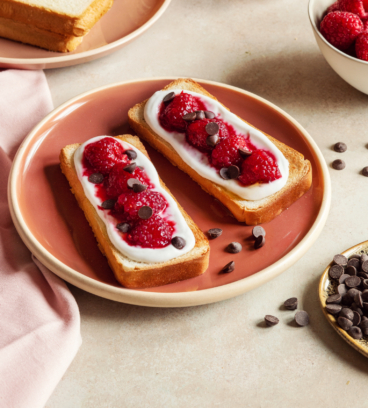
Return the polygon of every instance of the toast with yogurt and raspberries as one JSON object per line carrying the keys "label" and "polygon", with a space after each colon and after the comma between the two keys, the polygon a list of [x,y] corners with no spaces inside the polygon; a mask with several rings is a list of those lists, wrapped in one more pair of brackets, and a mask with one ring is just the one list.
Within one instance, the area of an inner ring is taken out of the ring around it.
{"label": "toast with yogurt and raspberries", "polygon": [[[238,221],[253,225],[269,222],[286,209],[310,189],[312,182],[312,164],[300,153],[270,136],[233,114],[212,95],[192,79],[178,79],[169,84],[161,91],[156,92],[151,98],[136,105],[128,111],[129,123],[136,133],[168,158],[172,164],[184,171],[206,191],[215,197],[227,207]],[[180,98],[185,102],[172,108],[168,107]],[[190,154],[198,161],[192,161]],[[205,107],[213,106],[213,111]],[[260,164],[266,163],[264,170]],[[156,101],[159,96],[161,105]],[[209,168],[203,167],[204,162]]]}
{"label": "toast with yogurt and raspberries", "polygon": [[[82,145],[78,144],[68,145],[61,150],[60,157],[61,169],[68,180],[71,188],[93,231],[101,251],[105,255],[116,278],[123,286],[130,288],[147,288],[169,284],[201,275],[207,270],[209,261],[209,244],[206,237],[171,194],[158,175],[143,145],[137,136],[123,135],[115,138],[102,136],[89,140]],[[98,154],[103,148],[108,153],[104,156]]]}

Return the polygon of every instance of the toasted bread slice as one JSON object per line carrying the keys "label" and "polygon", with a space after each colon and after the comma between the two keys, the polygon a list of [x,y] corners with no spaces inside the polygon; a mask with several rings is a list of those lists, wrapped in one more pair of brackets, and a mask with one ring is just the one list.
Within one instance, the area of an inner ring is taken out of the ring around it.
{"label": "toasted bread slice", "polygon": [[[310,162],[304,159],[303,155],[291,148],[268,135],[266,135],[278,148],[289,162],[289,176],[286,185],[278,192],[270,196],[260,200],[252,201],[243,199],[224,188],[201,176],[186,163],[181,158],[171,145],[151,129],[145,120],[144,115],[146,100],[136,105],[128,111],[128,116],[130,125],[138,135],[147,141],[170,160],[172,164],[178,167],[185,172],[206,191],[215,197],[227,207],[238,221],[244,222],[250,225],[254,225],[269,222],[286,209],[305,193],[310,188],[312,181],[312,168]],[[211,98],[217,100],[214,96],[208,93],[204,88],[194,81],[190,79],[178,79],[166,86],[163,90],[179,89],[196,92]]]}
{"label": "toasted bread slice", "polygon": [[0,17],[13,20],[15,22],[22,23],[45,30],[57,33],[66,36],[73,36],[80,37],[85,35],[93,26],[112,6],[114,0],[11,0],[0,0]]}
{"label": "toasted bread slice", "polygon": [[[145,288],[165,285],[198,276],[204,273],[208,267],[209,259],[209,244],[207,239],[203,233],[178,203],[177,204],[188,225],[194,234],[196,242],[195,247],[187,253],[179,257],[163,263],[145,263],[132,260],[120,253],[113,245],[108,237],[106,227],[94,208],[86,196],[76,173],[73,157],[76,150],[81,144],[73,144],[65,147],[61,150],[60,157],[61,169],[68,180],[72,191],[85,215],[94,233],[101,251],[107,258],[109,264],[113,271],[117,280],[124,286],[130,288]],[[117,138],[129,143],[137,148],[148,157],[146,150],[138,137],[129,135],[124,135]],[[171,195],[170,191],[166,187],[160,178],[161,186]]]}

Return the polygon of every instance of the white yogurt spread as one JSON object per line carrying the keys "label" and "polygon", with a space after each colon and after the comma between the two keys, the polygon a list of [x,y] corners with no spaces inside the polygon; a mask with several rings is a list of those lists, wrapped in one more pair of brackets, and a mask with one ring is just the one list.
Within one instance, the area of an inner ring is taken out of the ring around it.
{"label": "white yogurt spread", "polygon": [[178,236],[184,238],[186,244],[184,248],[180,250],[176,248],[171,244],[163,248],[143,248],[139,246],[130,246],[122,237],[122,233],[116,228],[117,222],[115,218],[108,214],[109,210],[102,210],[98,207],[101,206],[102,200],[96,196],[96,185],[88,181],[88,176],[83,176],[84,167],[82,162],[84,149],[88,144],[96,142],[108,136],[99,136],[89,140],[80,146],[76,151],[74,155],[74,163],[78,177],[83,187],[85,194],[105,224],[109,238],[117,250],[127,257],[138,262],[153,263],[158,263],[165,262],[182,255],[192,250],[195,245],[195,238],[193,233],[187,224],[176,203],[170,195],[161,187],[156,169],[150,160],[139,150],[130,144],[115,138],[113,139],[122,144],[124,150],[131,149],[137,153],[137,157],[134,161],[138,166],[142,166],[150,179],[151,183],[155,186],[151,191],[156,191],[162,194],[168,203],[167,207],[161,215],[167,220],[175,223],[175,230],[173,236]]}
{"label": "white yogurt spread", "polygon": [[190,145],[186,140],[184,133],[172,132],[166,131],[161,125],[159,121],[159,112],[164,96],[173,91],[176,95],[183,92],[179,89],[167,91],[158,91],[148,100],[145,107],[144,116],[147,123],[155,132],[171,145],[183,160],[199,174],[203,177],[225,188],[231,192],[246,200],[259,200],[269,196],[277,192],[283,188],[287,182],[289,173],[289,163],[281,152],[268,138],[265,134],[244,122],[234,114],[225,109],[219,102],[208,97],[191,91],[184,91],[184,92],[198,97],[206,105],[207,110],[211,111],[233,127],[237,133],[247,136],[249,135],[251,143],[259,149],[266,149],[274,155],[282,177],[269,183],[259,183],[249,186],[243,186],[236,180],[225,180],[221,178],[216,168],[212,167],[206,155]]}

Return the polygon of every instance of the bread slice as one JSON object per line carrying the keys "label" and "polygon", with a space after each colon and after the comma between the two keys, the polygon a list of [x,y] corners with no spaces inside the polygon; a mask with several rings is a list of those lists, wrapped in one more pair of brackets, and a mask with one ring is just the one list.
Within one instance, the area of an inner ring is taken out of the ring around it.
{"label": "bread slice", "polygon": [[[138,135],[147,141],[156,149],[166,156],[172,164],[178,167],[185,172],[206,191],[215,197],[227,207],[238,221],[244,222],[250,225],[254,225],[269,222],[286,209],[305,193],[310,188],[312,181],[312,168],[309,160],[304,160],[304,156],[298,152],[268,135],[266,135],[279,149],[284,155],[289,162],[289,175],[287,183],[281,190],[274,194],[261,200],[251,201],[243,199],[224,188],[201,176],[186,163],[181,158],[172,147],[172,146],[152,130],[144,119],[144,111],[147,100],[136,105],[128,111],[128,116],[130,125]],[[214,96],[208,93],[204,88],[194,81],[190,79],[178,79],[166,86],[163,90],[179,89],[196,92],[211,98],[217,100]]]}
{"label": "bread slice", "polygon": [[81,43],[84,37],[66,36],[49,31],[44,30],[11,20],[0,17],[0,36],[8,39],[40,47],[50,51],[61,52],[65,52],[63,53],[74,51]]}
{"label": "bread slice", "polygon": [[22,23],[45,30],[57,33],[66,36],[73,36],[80,37],[85,35],[93,26],[112,6],[114,0],[0,0],[0,17],[13,20],[15,22]]}
{"label": "bread slice", "polygon": [[[208,267],[209,259],[209,244],[207,239],[203,233],[178,203],[178,206],[188,225],[192,231],[195,237],[196,243],[195,247],[187,253],[179,257],[163,263],[158,263],[152,264],[134,261],[121,254],[113,245],[108,237],[105,225],[86,196],[76,173],[73,157],[76,150],[81,144],[73,144],[65,147],[61,150],[60,157],[61,169],[68,180],[72,191],[85,215],[94,233],[101,251],[107,258],[108,262],[114,273],[117,280],[124,286],[130,288],[145,288],[165,285],[198,276],[204,273]],[[129,143],[137,148],[148,157],[146,150],[138,137],[129,135],[124,135],[117,138]],[[160,178],[161,185],[171,196],[171,194]]]}

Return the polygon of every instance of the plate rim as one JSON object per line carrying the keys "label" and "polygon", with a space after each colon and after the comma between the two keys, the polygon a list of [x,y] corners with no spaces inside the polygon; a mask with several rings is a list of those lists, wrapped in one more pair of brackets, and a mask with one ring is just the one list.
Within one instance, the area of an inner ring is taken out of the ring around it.
{"label": "plate rim", "polygon": [[[327,312],[325,308],[326,306],[326,300],[324,296],[325,291],[324,288],[328,279],[329,281],[328,273],[331,266],[333,265],[333,261],[331,261],[322,274],[319,282],[318,291],[319,298],[322,311],[325,317],[337,333],[351,346],[366,357],[368,357],[368,346],[364,347],[360,344],[359,340],[354,339],[347,334],[348,333],[338,326],[335,317]],[[360,250],[360,248],[368,246],[368,240],[367,240],[353,246],[341,253],[343,255],[348,257],[353,254]]]}
{"label": "plate rim", "polygon": [[[71,54],[65,53],[59,56],[43,58],[14,58],[0,57],[0,64],[5,64],[9,66],[32,66],[32,68],[24,68],[27,69],[35,69],[36,65],[45,69],[57,68],[56,64],[71,62],[69,64],[63,65],[64,67],[78,64],[77,60],[81,59],[84,60],[78,63],[80,64],[91,60],[99,58],[98,54],[103,54],[99,57],[102,57],[116,49],[116,50],[138,37],[153,25],[162,15],[165,12],[172,0],[163,0],[163,3],[153,16],[145,23],[131,33],[109,44],[87,51],[77,54]],[[45,65],[51,65],[49,67]]]}
{"label": "plate rim", "polygon": [[321,207],[316,219],[303,239],[287,254],[270,266],[250,276],[228,284],[198,291],[165,293],[134,290],[112,286],[95,280],[80,273],[64,264],[48,252],[33,236],[23,218],[16,197],[17,176],[19,172],[20,161],[28,145],[40,128],[65,108],[83,98],[99,92],[133,83],[164,80],[173,81],[178,77],[152,77],[123,81],[99,87],[83,93],[67,101],[52,111],[31,130],[20,146],[13,161],[8,181],[8,197],[10,213],[15,226],[24,243],[35,256],[47,267],[58,276],[68,282],[88,292],[108,299],[130,304],[153,307],[186,307],[207,304],[235,297],[259,286],[278,276],[301,258],[309,249],[319,236],[327,219],[331,201],[331,183],[328,168],[321,152],[316,143],[309,134],[294,118],[277,106],[263,98],[250,92],[234,86],[214,81],[192,78],[199,83],[212,85],[238,92],[261,102],[275,110],[291,122],[301,133],[313,150],[322,174],[323,192]]}

